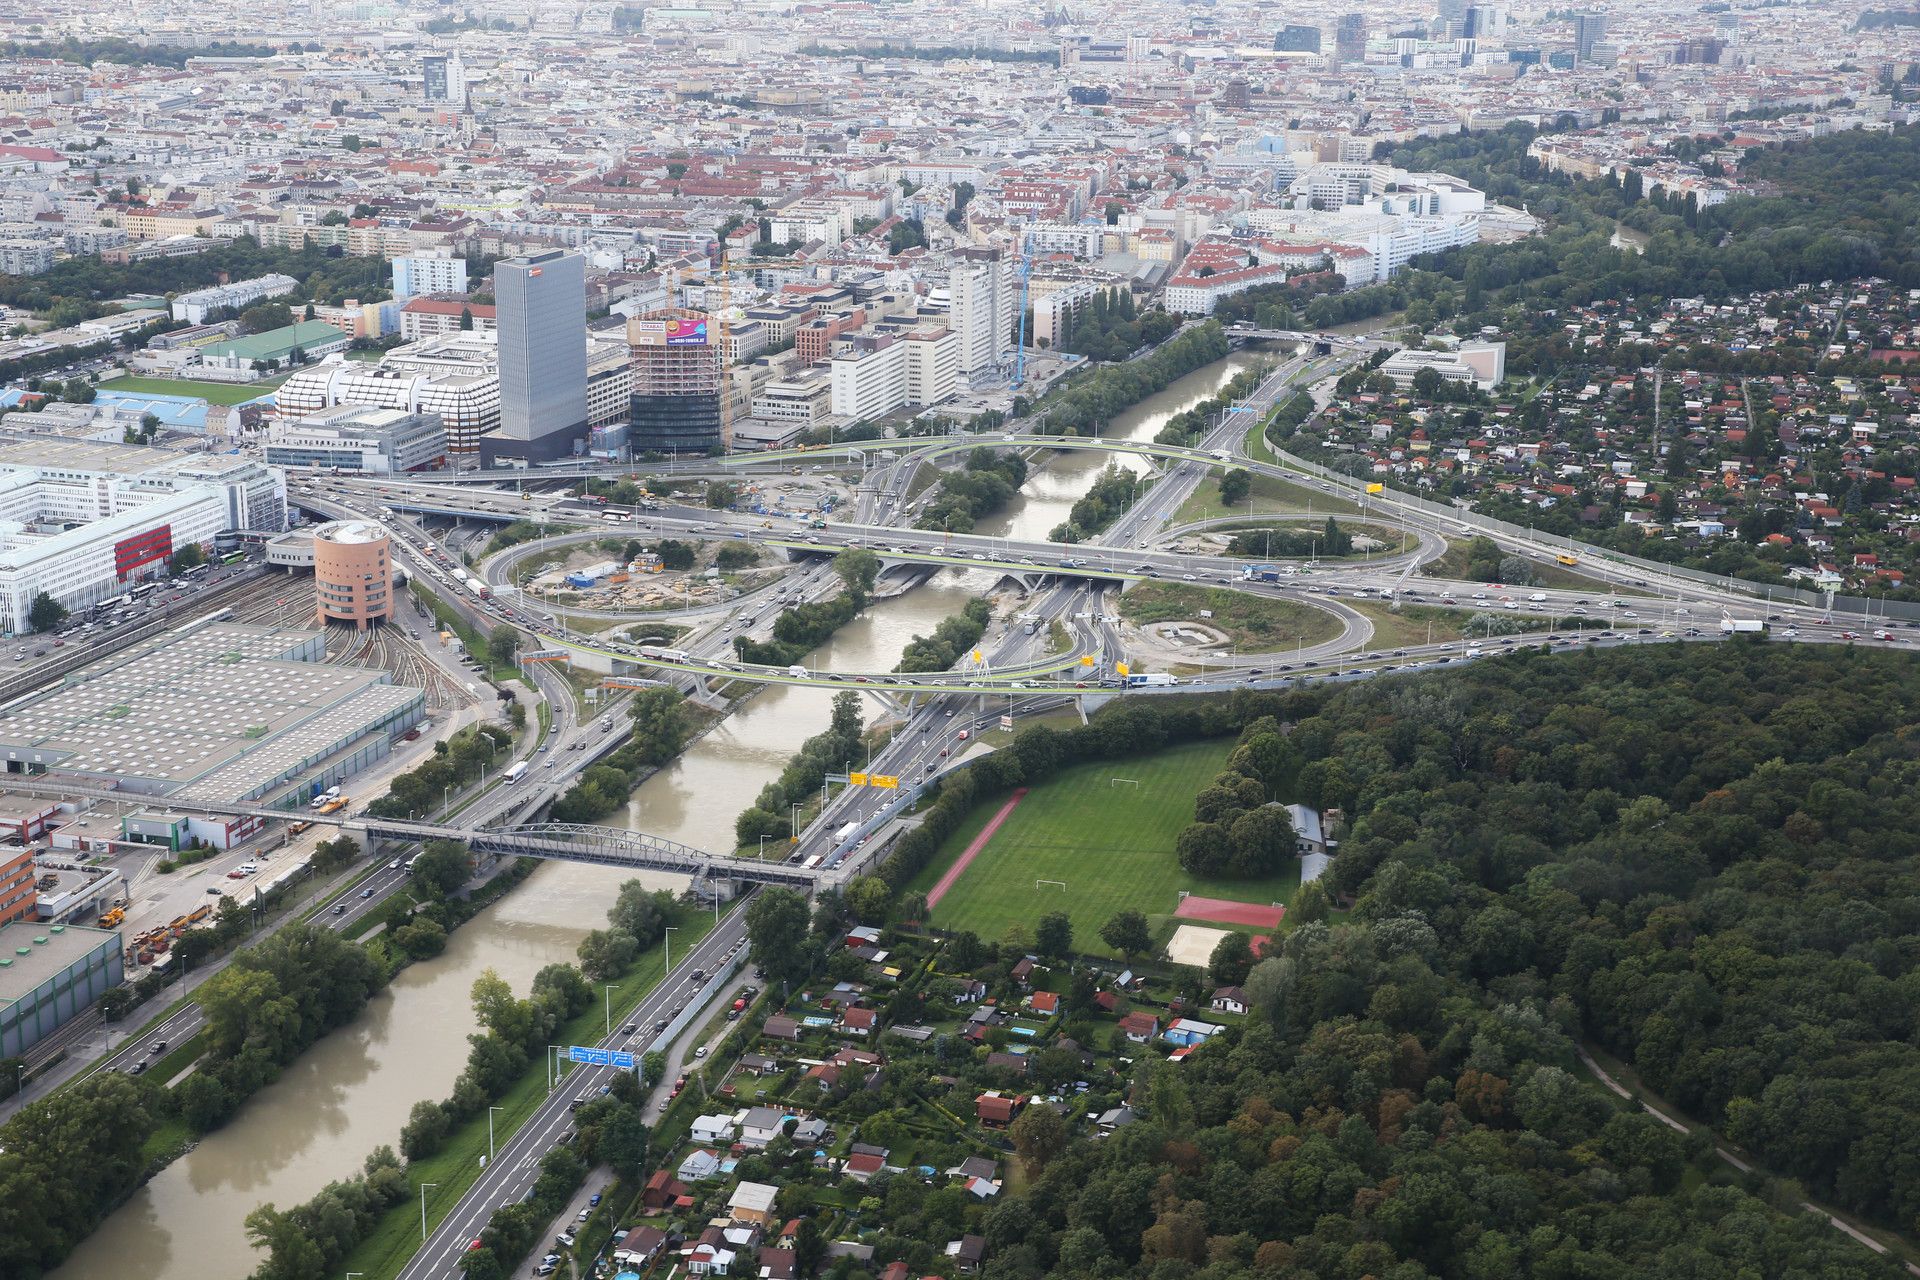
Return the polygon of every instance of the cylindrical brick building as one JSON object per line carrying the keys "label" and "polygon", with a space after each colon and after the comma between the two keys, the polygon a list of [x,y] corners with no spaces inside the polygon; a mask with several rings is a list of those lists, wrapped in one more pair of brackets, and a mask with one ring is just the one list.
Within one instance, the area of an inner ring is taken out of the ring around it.
{"label": "cylindrical brick building", "polygon": [[317,601],[316,624],[323,626],[330,621],[351,622],[360,628],[389,619],[393,592],[389,532],[380,524],[364,520],[342,520],[324,524],[314,531],[314,566]]}

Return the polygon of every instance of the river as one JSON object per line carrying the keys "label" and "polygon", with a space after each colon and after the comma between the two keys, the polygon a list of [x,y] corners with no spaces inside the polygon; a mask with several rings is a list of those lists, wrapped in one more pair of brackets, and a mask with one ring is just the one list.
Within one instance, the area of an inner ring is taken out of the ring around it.
{"label": "river", "polygon": [[[244,1217],[267,1200],[285,1207],[354,1172],[376,1144],[394,1143],[415,1101],[445,1097],[466,1060],[466,1036],[476,1028],[467,997],[474,978],[492,966],[520,993],[544,964],[571,959],[581,936],[604,923],[605,905],[628,874],[561,862],[540,866],[522,886],[455,932],[442,956],[410,966],[355,1022],[314,1046],[227,1124],[161,1173],[101,1226],[53,1276],[55,1280],[116,1280],[133,1268],[146,1280],[240,1279],[259,1262],[245,1241]],[[612,822],[715,852],[733,848],[733,820],[780,771],[801,741],[826,727],[833,690],[775,686],[763,690],[675,761],[637,788],[626,813]],[[994,584],[985,572],[943,570],[918,588],[873,606],[807,659],[813,668],[859,671],[890,669],[911,637],[927,632]],[[1035,470],[1009,507],[982,523],[981,531],[1044,538],[1112,457],[1066,451]],[[1149,441],[1170,417],[1209,398],[1259,355],[1238,352],[1188,375],[1113,420],[1105,435]],[[1123,455],[1122,463],[1144,470],[1140,455]]]}

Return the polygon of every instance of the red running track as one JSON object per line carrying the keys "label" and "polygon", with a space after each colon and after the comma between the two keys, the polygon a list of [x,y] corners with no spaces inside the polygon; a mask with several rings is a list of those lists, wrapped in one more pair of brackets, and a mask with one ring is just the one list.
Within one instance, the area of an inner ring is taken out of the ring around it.
{"label": "red running track", "polygon": [[1009,799],[970,843],[927,895],[928,908],[934,907],[964,872],[1026,795],[1028,790],[1023,787],[1014,790]]}
{"label": "red running track", "polygon": [[1284,908],[1264,907],[1249,903],[1190,895],[1180,901],[1175,914],[1177,918],[1203,920],[1221,923],[1270,928],[1277,928],[1284,915]]}

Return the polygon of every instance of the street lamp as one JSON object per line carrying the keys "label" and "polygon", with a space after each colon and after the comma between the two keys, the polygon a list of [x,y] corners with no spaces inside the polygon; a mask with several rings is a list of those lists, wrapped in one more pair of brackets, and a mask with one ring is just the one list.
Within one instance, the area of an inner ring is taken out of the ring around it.
{"label": "street lamp", "polygon": [[797,812],[800,805],[797,801],[791,804],[790,821],[790,841],[797,842]]}
{"label": "street lamp", "polygon": [[488,1106],[489,1147],[489,1164],[493,1163],[495,1156],[494,1126],[493,1117],[494,1113],[505,1108],[499,1106]]}
{"label": "street lamp", "polygon": [[677,931],[677,926],[666,926],[663,935],[663,943],[665,950],[665,972],[671,973],[671,933]]}
{"label": "street lamp", "polygon": [[612,984],[604,984],[603,992],[606,1020],[606,1035],[611,1036],[611,996]]}
{"label": "street lamp", "polygon": [[427,1236],[426,1219],[425,1192],[430,1187],[438,1187],[437,1183],[426,1182],[421,1184],[420,1189],[421,1223],[421,1240],[424,1245]]}

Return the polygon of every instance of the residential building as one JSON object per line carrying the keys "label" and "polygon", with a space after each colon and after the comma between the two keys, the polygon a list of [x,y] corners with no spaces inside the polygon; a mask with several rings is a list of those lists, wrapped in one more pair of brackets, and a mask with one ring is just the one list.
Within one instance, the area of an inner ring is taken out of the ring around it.
{"label": "residential building", "polygon": [[464,257],[449,255],[406,255],[392,259],[392,291],[395,299],[402,301],[423,295],[448,294],[465,294],[468,289],[468,264]]}
{"label": "residential building", "polygon": [[1339,16],[1335,30],[1332,60],[1335,66],[1355,66],[1365,61],[1367,35],[1365,14],[1353,13]]}
{"label": "residential building", "polygon": [[752,1223],[765,1226],[774,1224],[774,1206],[779,1190],[777,1186],[742,1180],[734,1189],[727,1202],[728,1214],[734,1221]]}
{"label": "residential building", "polygon": [[949,326],[959,337],[958,367],[960,375],[974,382],[993,377],[1010,356],[1014,332],[1016,289],[1012,258],[992,248],[964,248],[955,251],[948,277]]}
{"label": "residential building", "polygon": [[236,314],[257,303],[294,292],[300,285],[292,276],[273,273],[247,280],[195,290],[176,295],[171,304],[172,318],[198,325],[206,323],[210,314],[219,311],[229,311]]}
{"label": "residential building", "polygon": [[497,308],[491,305],[470,303],[462,298],[441,296],[421,296],[410,299],[400,309],[400,334],[408,343],[456,332],[494,332],[497,327]]}
{"label": "residential building", "polygon": [[21,239],[0,240],[0,274],[22,276],[37,275],[51,270],[55,263],[55,245],[48,241]]}

